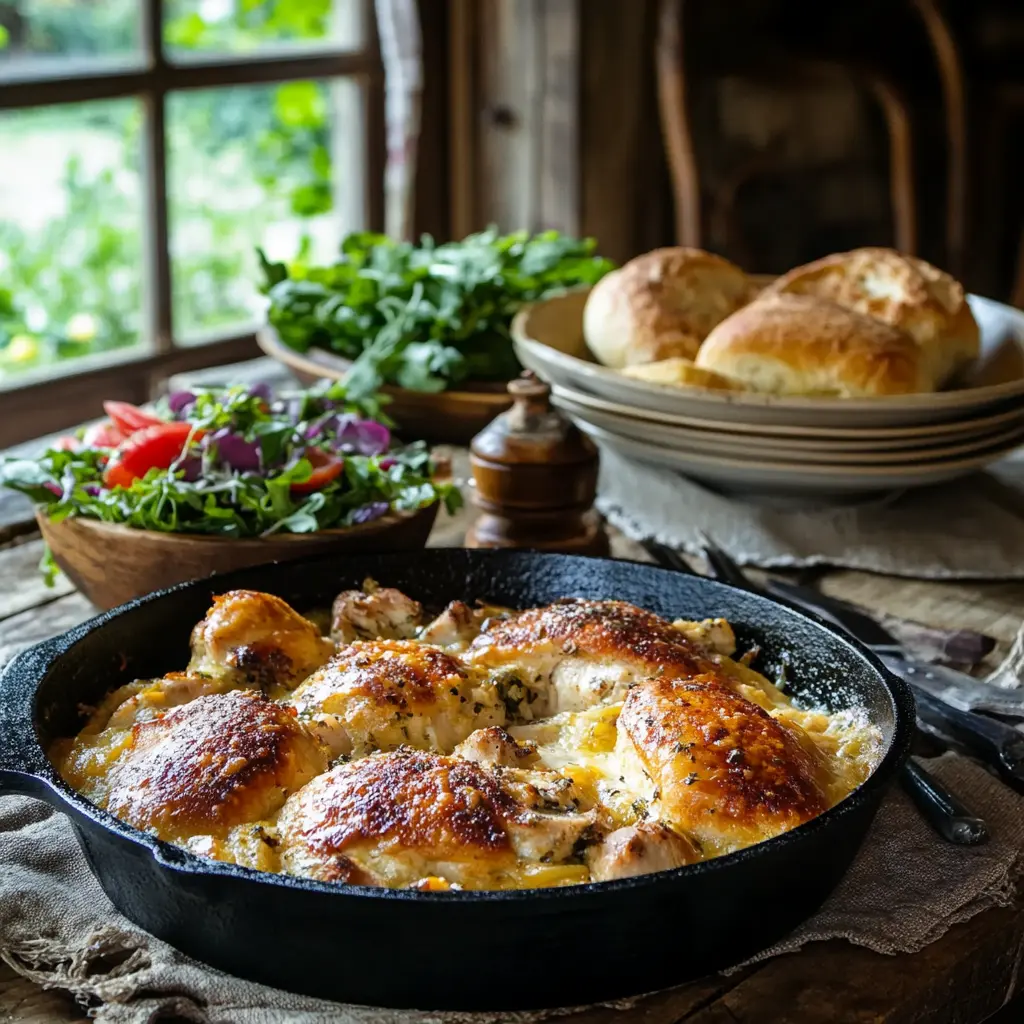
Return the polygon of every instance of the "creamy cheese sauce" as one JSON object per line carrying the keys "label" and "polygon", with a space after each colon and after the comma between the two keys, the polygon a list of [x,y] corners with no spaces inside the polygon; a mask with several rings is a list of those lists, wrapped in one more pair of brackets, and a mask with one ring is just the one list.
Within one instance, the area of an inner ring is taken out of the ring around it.
{"label": "creamy cheese sauce", "polygon": [[[752,832],[720,822],[716,831],[701,830],[678,812],[679,801],[696,795],[701,786],[721,785],[739,821],[758,800],[775,813],[783,797],[749,790],[760,776],[741,744],[729,748],[721,769],[680,772],[679,757],[699,765],[693,739],[668,751],[645,744],[620,723],[634,687],[645,687],[645,672],[622,673],[622,659],[587,661],[587,650],[578,652],[581,666],[602,680],[605,664],[616,685],[574,685],[568,710],[559,710],[548,658],[474,668],[474,633],[419,649],[453,660],[441,699],[427,688],[410,704],[405,674],[359,689],[360,718],[346,717],[352,678],[319,706],[330,710],[330,731],[323,732],[325,715],[307,712],[300,695],[331,688],[333,676],[315,684],[251,686],[230,670],[219,673],[207,649],[202,671],[123,685],[94,709],[77,737],[55,741],[49,755],[66,782],[96,804],[200,855],[261,869],[364,884],[414,885],[422,889],[533,887],[572,884],[637,873],[718,855],[750,844]],[[793,764],[807,764],[823,807],[832,807],[865,781],[881,758],[882,736],[862,708],[836,712],[800,707],[765,677],[735,657],[729,623],[677,621],[671,625],[731,689],[779,723]],[[230,727],[223,736],[203,734],[198,709],[220,703],[238,691],[246,691],[240,708],[266,714],[268,705],[287,711],[285,724],[257,724],[274,749],[239,752]],[[368,801],[376,777],[302,801],[304,791],[336,775],[341,788],[362,757],[376,757],[395,788],[364,815],[373,826],[323,852],[346,827],[330,816],[345,800]],[[505,762],[466,752],[461,738],[471,745],[492,721],[504,724]],[[139,819],[118,775],[147,742],[147,760],[133,778],[146,814]],[[696,721],[713,747],[729,728],[744,736],[745,720],[722,712],[724,723]],[[594,851],[612,835],[622,838],[623,856],[598,858]],[[388,666],[417,648],[396,643],[382,654]],[[410,728],[419,714],[441,714],[444,727]],[[269,766],[245,789],[242,777],[262,756]],[[452,783],[468,757],[480,781]],[[658,859],[675,839],[684,844],[681,862]],[[413,737],[424,753],[408,773],[413,753],[401,737]],[[473,825],[479,831],[465,838],[466,820],[485,811],[492,816]],[[204,804],[209,772],[215,773],[219,795]],[[775,834],[818,812],[779,819]],[[387,716],[389,732],[374,731],[377,711]],[[168,810],[155,794],[167,790],[177,802]],[[437,804],[464,801],[445,819]],[[576,656],[575,641],[557,648],[563,658]],[[435,772],[439,791],[423,789]],[[243,819],[250,798],[257,817]],[[357,649],[338,644],[338,658]],[[649,715],[639,725],[657,727]]]}

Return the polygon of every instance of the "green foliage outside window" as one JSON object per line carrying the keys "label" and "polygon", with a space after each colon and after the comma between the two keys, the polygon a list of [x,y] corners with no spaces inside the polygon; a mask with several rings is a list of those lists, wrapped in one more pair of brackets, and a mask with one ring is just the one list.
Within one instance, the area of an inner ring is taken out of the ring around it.
{"label": "green foliage outside window", "polygon": [[[309,219],[332,209],[328,90],[317,82],[290,82],[279,85],[191,91],[168,98],[168,185],[171,196],[173,295],[176,331],[187,334],[250,320],[254,278],[251,253],[263,243],[267,221],[291,217]],[[16,161],[19,138],[32,131],[90,133],[119,157],[115,166],[69,157],[59,176],[63,193],[62,215],[40,222],[0,215],[0,377],[67,359],[138,344],[143,322],[142,268],[145,260],[140,211],[141,108],[132,100],[57,107],[0,115],[0,146]],[[0,0],[0,67],[27,54],[82,58],[132,54],[138,40],[137,0]],[[204,21],[204,4],[189,0],[167,0],[164,38],[170,54],[243,52],[269,44],[324,41],[331,30],[331,0],[231,0],[227,17]],[[260,192],[244,212],[220,200],[235,191],[235,174],[240,174]]]}

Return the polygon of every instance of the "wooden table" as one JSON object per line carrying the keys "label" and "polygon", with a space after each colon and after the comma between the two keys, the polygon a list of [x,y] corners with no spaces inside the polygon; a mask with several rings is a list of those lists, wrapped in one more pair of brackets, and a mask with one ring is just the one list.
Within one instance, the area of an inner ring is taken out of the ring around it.
{"label": "wooden table", "polygon": [[[989,912],[951,929],[945,936],[917,954],[885,957],[840,941],[814,944],[799,953],[780,957],[727,977],[715,976],[648,999],[629,1015],[605,1009],[559,1019],[580,1024],[626,1019],[647,1024],[782,1024],[908,1024],[920,1022],[975,1024],[987,1020],[1018,1024],[1024,1020],[1024,1001],[1012,999],[1024,986],[1024,903]],[[881,612],[944,627],[968,626],[996,637],[1000,643],[990,660],[1003,657],[1024,613],[1024,583],[937,583],[899,579],[848,571],[833,571],[821,579],[823,590]],[[24,647],[65,629],[90,616],[95,610],[63,580],[54,591],[42,585],[36,570],[42,547],[22,503],[0,503],[0,665]],[[41,991],[0,962],[0,1024],[10,1021],[56,1024],[87,1019],[65,994]],[[459,544],[473,512],[468,510],[453,519],[441,516],[430,543],[441,547]],[[622,536],[613,537],[613,552],[617,557],[644,558],[642,550]],[[457,452],[456,471],[465,466],[464,454]]]}

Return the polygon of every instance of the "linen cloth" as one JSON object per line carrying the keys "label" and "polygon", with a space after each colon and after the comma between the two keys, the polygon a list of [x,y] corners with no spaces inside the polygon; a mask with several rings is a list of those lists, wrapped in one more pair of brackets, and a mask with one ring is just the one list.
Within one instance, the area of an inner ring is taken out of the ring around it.
{"label": "linen cloth", "polygon": [[[572,1012],[568,1010],[509,1014],[422,1013],[347,1006],[291,994],[225,975],[188,958],[139,929],[116,911],[93,877],[66,818],[37,800],[11,796],[0,798],[0,956],[16,970],[39,984],[68,990],[92,1006],[91,1013],[103,1024],[141,1024],[173,1014],[197,1024],[422,1024],[490,1024],[498,1021],[531,1022]],[[1024,847],[1024,800],[967,759],[951,754],[924,763],[987,821],[993,836],[987,845],[971,848],[950,846],[939,839],[900,790],[894,789],[885,799],[867,839],[850,872],[819,912],[777,945],[754,959],[786,953],[818,940],[841,938],[883,953],[913,952],[940,937],[951,925],[1013,900]],[[639,998],[610,1004],[624,1009],[643,1001]]]}
{"label": "linen cloth", "polygon": [[653,539],[677,549],[698,553],[702,530],[742,565],[783,568],[826,565],[911,577],[937,579],[972,578],[1001,579],[1024,578],[1024,453],[1000,462],[989,471],[944,484],[847,504],[830,504],[808,500],[749,500],[722,494],[671,471],[638,463],[602,446],[598,507],[610,522],[633,540]]}

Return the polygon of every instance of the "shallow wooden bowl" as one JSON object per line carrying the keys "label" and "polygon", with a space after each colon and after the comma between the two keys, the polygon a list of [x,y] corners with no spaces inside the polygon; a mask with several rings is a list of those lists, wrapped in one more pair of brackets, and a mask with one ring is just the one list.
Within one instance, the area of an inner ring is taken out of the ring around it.
{"label": "shallow wooden bowl", "polygon": [[[391,398],[385,412],[395,421],[401,435],[408,440],[421,439],[435,443],[466,444],[496,416],[511,406],[505,382],[468,382],[464,383],[459,390],[449,390],[437,393],[420,392],[389,385],[383,387],[382,392]],[[264,353],[289,368],[305,386],[322,378],[338,380],[344,378],[352,362],[324,349],[311,348],[305,353],[299,353],[283,343],[274,329],[268,326],[257,331],[258,344]]]}
{"label": "shallow wooden bowl", "polygon": [[41,508],[35,512],[43,537],[62,571],[91,602],[105,610],[174,584],[260,564],[287,561],[318,555],[391,553],[423,548],[438,512],[436,503],[412,513],[391,513],[371,522],[343,529],[306,534],[279,534],[265,538],[237,539],[143,530],[74,516],[55,524]]}

